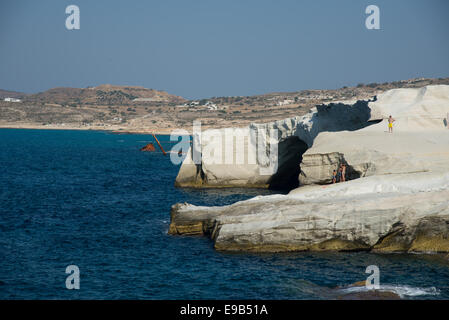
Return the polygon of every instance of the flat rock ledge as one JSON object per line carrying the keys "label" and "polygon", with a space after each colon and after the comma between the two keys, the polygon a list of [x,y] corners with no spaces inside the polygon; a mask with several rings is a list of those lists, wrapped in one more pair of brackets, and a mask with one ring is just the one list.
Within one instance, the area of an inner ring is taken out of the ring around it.
{"label": "flat rock ledge", "polygon": [[214,241],[216,250],[227,251],[265,252],[308,251],[354,251],[432,253],[449,253],[449,191],[447,187],[449,175],[439,175],[427,173],[417,173],[404,175],[373,176],[334,185],[299,188],[286,195],[259,196],[251,199],[220,207],[205,207],[188,204],[176,204],[172,206],[169,234],[176,235],[207,235]]}

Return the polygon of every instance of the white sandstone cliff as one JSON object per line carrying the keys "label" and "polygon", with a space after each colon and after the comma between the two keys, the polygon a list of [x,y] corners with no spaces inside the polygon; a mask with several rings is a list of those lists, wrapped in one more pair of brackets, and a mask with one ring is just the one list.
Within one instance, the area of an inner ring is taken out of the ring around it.
{"label": "white sandstone cliff", "polygon": [[[322,132],[316,138],[312,147],[304,153],[301,165],[300,184],[325,184],[331,182],[332,170],[337,168],[339,164],[344,162],[348,164],[349,176],[353,178],[384,174],[423,172],[428,171],[440,171],[447,172],[449,168],[449,131],[446,125],[446,118],[449,111],[449,85],[429,86],[417,89],[396,89],[388,91],[380,95],[375,102],[370,102],[368,106],[376,119],[383,118],[382,122],[375,124],[353,132],[344,131],[338,132]],[[388,123],[387,119],[391,114],[395,120],[392,134],[388,133]]]}
{"label": "white sandstone cliff", "polygon": [[[359,104],[355,112],[344,105],[319,106],[305,117],[264,125],[278,128],[282,132],[280,141],[286,141],[292,135],[305,142],[309,148],[302,156],[300,180],[302,186],[293,190],[287,195],[260,196],[228,206],[218,207],[200,207],[187,204],[177,204],[172,207],[170,234],[205,234],[211,236],[218,250],[273,251],[310,250],[361,250],[413,252],[449,252],[449,131],[446,117],[449,112],[449,86],[429,86],[418,89],[397,89],[386,92],[367,105],[369,118],[365,113],[365,106]],[[350,182],[330,184],[331,172],[341,163],[347,163]],[[393,133],[388,133],[386,119],[391,114],[396,120]],[[285,148],[280,156],[288,159],[289,149]],[[367,126],[367,119],[383,121]],[[203,174],[214,174],[215,168],[205,170]],[[332,124],[332,116],[341,124]],[[220,177],[215,175],[215,182],[220,183]],[[240,172],[236,171],[235,179],[239,178]]]}
{"label": "white sandstone cliff", "polygon": [[[248,127],[235,129],[212,129],[201,132],[201,137],[197,134],[193,135],[194,146],[201,154],[199,162],[195,163],[192,148],[190,148],[177,176],[175,185],[182,187],[231,187],[235,186],[256,187],[267,187],[280,184],[287,179],[297,181],[299,172],[299,163],[305,150],[313,145],[314,140],[320,132],[348,130],[356,130],[372,124],[368,101],[359,101],[350,106],[340,103],[329,106],[321,105],[311,109],[309,113],[301,117],[295,117],[264,124],[252,124]],[[267,170],[276,161],[277,170],[274,174]],[[269,151],[272,143],[277,143],[276,155]],[[226,161],[226,155],[232,154],[231,161]],[[260,140],[259,132],[264,136],[262,143],[258,144]]]}

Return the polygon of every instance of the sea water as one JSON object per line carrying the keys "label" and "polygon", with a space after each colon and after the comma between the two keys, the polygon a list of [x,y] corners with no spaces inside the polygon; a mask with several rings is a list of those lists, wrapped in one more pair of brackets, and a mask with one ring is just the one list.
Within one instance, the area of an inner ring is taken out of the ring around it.
{"label": "sea water", "polygon": [[[0,299],[334,299],[345,292],[364,289],[332,289],[366,279],[369,275],[364,272],[369,265],[377,265],[380,270],[380,282],[382,287],[396,292],[406,299],[449,299],[449,263],[445,255],[422,255],[355,253],[327,253],[233,254],[214,251],[212,240],[205,237],[172,236],[167,234],[170,217],[170,206],[178,202],[187,202],[199,205],[223,205],[273,192],[259,189],[212,189],[200,190],[174,188],[174,181],[179,168],[160,152],[142,152],[138,149],[154,140],[150,135],[120,134],[92,131],[0,129]],[[80,273],[80,290],[67,290],[66,285],[66,268],[69,264],[78,266]],[[171,146],[168,136],[158,136],[162,144],[168,151]]]}

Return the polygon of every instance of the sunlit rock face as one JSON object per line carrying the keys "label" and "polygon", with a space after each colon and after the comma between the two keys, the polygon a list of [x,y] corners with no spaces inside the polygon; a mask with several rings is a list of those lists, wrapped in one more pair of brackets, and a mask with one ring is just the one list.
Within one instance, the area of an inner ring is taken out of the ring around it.
{"label": "sunlit rock face", "polygon": [[[372,119],[383,119],[382,122],[351,132],[344,131],[338,132],[322,132],[317,135],[312,146],[303,155],[299,180],[301,185],[310,184],[325,184],[331,182],[332,172],[342,163],[347,163],[349,179],[368,176],[401,173],[409,173],[431,171],[447,171],[449,167],[449,135],[449,131],[446,125],[449,111],[449,86],[445,85],[429,86],[417,89],[396,89],[388,91],[378,96],[377,100],[368,104],[372,115]],[[388,133],[388,123],[387,118],[391,115],[395,120],[393,127],[393,133]]]}
{"label": "sunlit rock face", "polygon": [[[275,127],[280,133],[279,142],[287,141],[289,145],[293,136],[305,144],[306,151],[301,154],[299,181],[300,186],[286,195],[259,196],[252,199],[221,207],[200,207],[187,204],[177,204],[172,207],[169,234],[201,234],[211,236],[217,250],[270,252],[316,250],[330,250],[343,251],[366,250],[381,252],[449,252],[449,130],[447,126],[449,107],[449,86],[429,86],[418,89],[397,89],[386,92],[364,106],[320,106],[304,117],[262,125],[263,129]],[[347,182],[331,184],[332,172],[342,163],[347,164]],[[207,166],[197,174],[209,176],[219,185],[221,178],[216,168]],[[288,150],[301,153],[300,149],[290,146],[279,152],[280,164],[291,156]],[[252,176],[247,172],[247,177],[241,181],[256,181],[268,184],[273,175],[265,180],[256,174]],[[330,114],[338,122],[341,115],[347,129],[342,131],[332,122]],[[389,133],[387,119],[390,114],[394,118],[393,133]],[[242,177],[237,169],[234,179]],[[252,168],[257,171],[262,161]],[[227,175],[232,176],[231,166]],[[289,178],[285,176],[277,182]],[[369,113],[361,112],[367,108]]]}
{"label": "sunlit rock face", "polygon": [[[318,134],[325,131],[334,132],[345,130],[357,130],[375,123],[368,105],[368,101],[359,101],[350,105],[340,103],[318,106],[302,117],[296,117],[277,121],[265,124],[253,124],[245,128],[233,129],[214,129],[201,132],[201,138],[198,133],[193,135],[194,144],[196,148],[200,152],[199,161],[194,161],[194,152],[190,149],[181,167],[174,185],[181,187],[270,187],[278,189],[292,189],[298,186],[298,178],[303,153],[312,146]],[[231,161],[227,161],[226,156],[230,156]],[[270,170],[274,164],[275,170]],[[275,150],[271,147],[276,144]]]}
{"label": "sunlit rock face", "polygon": [[226,251],[278,252],[287,251],[348,251],[371,250],[381,252],[449,252],[449,173],[443,176],[425,172],[405,175],[372,176],[334,185],[301,187],[285,195],[261,196],[224,207],[201,207],[188,204],[178,204],[172,207],[169,234],[208,235],[214,241],[216,249]]}

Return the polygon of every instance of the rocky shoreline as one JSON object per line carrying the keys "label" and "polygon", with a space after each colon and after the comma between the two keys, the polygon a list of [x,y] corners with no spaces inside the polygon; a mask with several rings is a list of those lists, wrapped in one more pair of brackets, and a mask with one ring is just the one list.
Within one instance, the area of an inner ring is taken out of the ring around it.
{"label": "rocky shoreline", "polygon": [[[360,251],[426,253],[449,253],[449,138],[446,115],[449,111],[449,86],[442,85],[411,89],[398,89],[387,91],[371,101],[359,101],[355,105],[331,104],[313,109],[307,115],[263,125],[253,125],[247,128],[248,132],[261,127],[266,132],[273,128],[279,132],[278,172],[273,175],[261,175],[259,170],[268,164],[259,155],[255,164],[237,165],[218,165],[207,161],[208,153],[203,153],[201,164],[193,163],[190,151],[182,165],[176,181],[178,186],[247,186],[256,184],[270,187],[278,174],[276,183],[295,180],[300,187],[292,189],[288,195],[260,196],[224,207],[201,207],[188,204],[176,204],[172,207],[169,235],[205,235],[213,239],[216,250],[256,252],[309,251]],[[342,163],[347,164],[349,181],[330,185],[332,170]],[[396,120],[393,134],[388,133],[385,118],[392,113]],[[254,140],[246,142],[246,150],[256,153]],[[202,147],[207,147],[207,135],[215,133],[210,130],[203,133]],[[308,145],[300,153],[299,143]]]}
{"label": "rocky shoreline", "polygon": [[[397,193],[383,192],[375,194],[368,192],[356,198],[350,194],[350,188],[359,188],[361,179],[347,182],[344,190],[335,190],[332,186],[304,188],[308,191],[296,190],[288,195],[279,195],[259,197],[222,207],[200,207],[187,204],[177,204],[172,207],[169,233],[180,235],[207,235],[214,241],[216,250],[264,252],[303,251],[364,251],[387,252],[449,252],[449,190],[439,190],[441,181],[438,177],[427,177],[422,175],[415,179],[431,181],[421,192],[407,193]],[[373,189],[379,189],[389,184],[394,188],[403,187],[407,180],[399,176],[390,176],[388,180],[382,182],[375,177],[366,183],[372,184]],[[448,182],[449,174],[443,178]],[[342,195],[337,196],[334,191]],[[337,186],[342,188],[343,184]]]}
{"label": "rocky shoreline", "polygon": [[45,130],[71,130],[94,131],[102,131],[115,133],[120,134],[149,134],[153,133],[159,135],[170,135],[173,130],[168,128],[164,130],[158,128],[153,131],[150,129],[133,129],[125,127],[116,127],[94,126],[89,127],[83,126],[63,125],[40,125],[32,123],[28,124],[24,123],[0,123],[0,129],[22,129]]}

